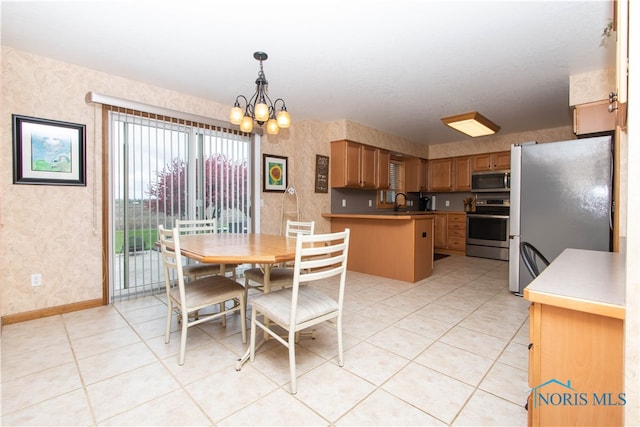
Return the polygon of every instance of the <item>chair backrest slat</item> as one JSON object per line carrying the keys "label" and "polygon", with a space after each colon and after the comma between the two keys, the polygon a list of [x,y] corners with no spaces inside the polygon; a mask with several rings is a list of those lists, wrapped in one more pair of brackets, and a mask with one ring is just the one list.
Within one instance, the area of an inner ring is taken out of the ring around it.
{"label": "chair backrest slat", "polygon": [[195,220],[176,220],[175,227],[179,230],[180,234],[194,234],[213,233],[217,233],[217,221],[214,217],[213,219]]}
{"label": "chair backrest slat", "polygon": [[287,220],[286,227],[286,237],[295,237],[299,234],[306,234],[304,235],[314,234],[315,226],[315,221],[306,222],[302,221],[297,221]]}

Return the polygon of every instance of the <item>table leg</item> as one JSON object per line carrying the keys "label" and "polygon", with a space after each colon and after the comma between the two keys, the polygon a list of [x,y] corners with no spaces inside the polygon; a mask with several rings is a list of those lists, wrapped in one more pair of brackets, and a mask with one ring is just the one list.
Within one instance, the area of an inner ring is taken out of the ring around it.
{"label": "table leg", "polygon": [[271,264],[266,264],[262,265],[264,273],[264,293],[269,293],[270,291],[270,276]]}

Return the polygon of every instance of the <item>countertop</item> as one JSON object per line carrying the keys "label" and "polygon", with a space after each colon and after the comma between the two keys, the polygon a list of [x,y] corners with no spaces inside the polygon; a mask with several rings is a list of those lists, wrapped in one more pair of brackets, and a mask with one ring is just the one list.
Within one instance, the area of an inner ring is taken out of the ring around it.
{"label": "countertop", "polygon": [[434,218],[434,212],[424,211],[402,211],[394,212],[369,213],[345,213],[341,214],[337,213],[325,213],[321,215],[326,218],[343,218],[366,219],[400,220],[413,219],[417,217],[424,218]]}
{"label": "countertop", "polygon": [[621,319],[625,317],[625,257],[619,253],[574,249],[566,249],[534,280],[524,290],[524,298],[530,301]]}

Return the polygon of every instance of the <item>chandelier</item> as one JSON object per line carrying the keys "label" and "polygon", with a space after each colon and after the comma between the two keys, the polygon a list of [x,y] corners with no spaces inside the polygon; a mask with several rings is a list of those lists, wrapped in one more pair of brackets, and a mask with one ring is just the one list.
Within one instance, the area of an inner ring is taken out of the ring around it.
{"label": "chandelier", "polygon": [[[237,96],[234,106],[231,110],[229,119],[232,124],[239,125],[242,132],[251,132],[253,128],[254,119],[260,127],[267,122],[267,134],[278,134],[280,128],[288,128],[291,122],[290,117],[283,99],[279,98],[272,102],[268,95],[268,82],[263,71],[263,63],[269,56],[263,52],[254,52],[253,57],[260,62],[260,69],[256,82],[256,92],[249,100],[243,95]],[[241,107],[240,101],[244,100],[244,111]],[[276,111],[279,101],[281,104],[280,110]]]}

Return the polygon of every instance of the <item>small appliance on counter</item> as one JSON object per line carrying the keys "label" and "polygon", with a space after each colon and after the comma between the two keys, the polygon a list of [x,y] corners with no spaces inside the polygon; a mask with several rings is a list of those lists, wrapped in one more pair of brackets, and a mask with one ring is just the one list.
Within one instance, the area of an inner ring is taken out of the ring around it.
{"label": "small appliance on counter", "polygon": [[422,211],[435,211],[436,209],[436,196],[434,195],[432,196],[421,196],[419,200],[419,210]]}

